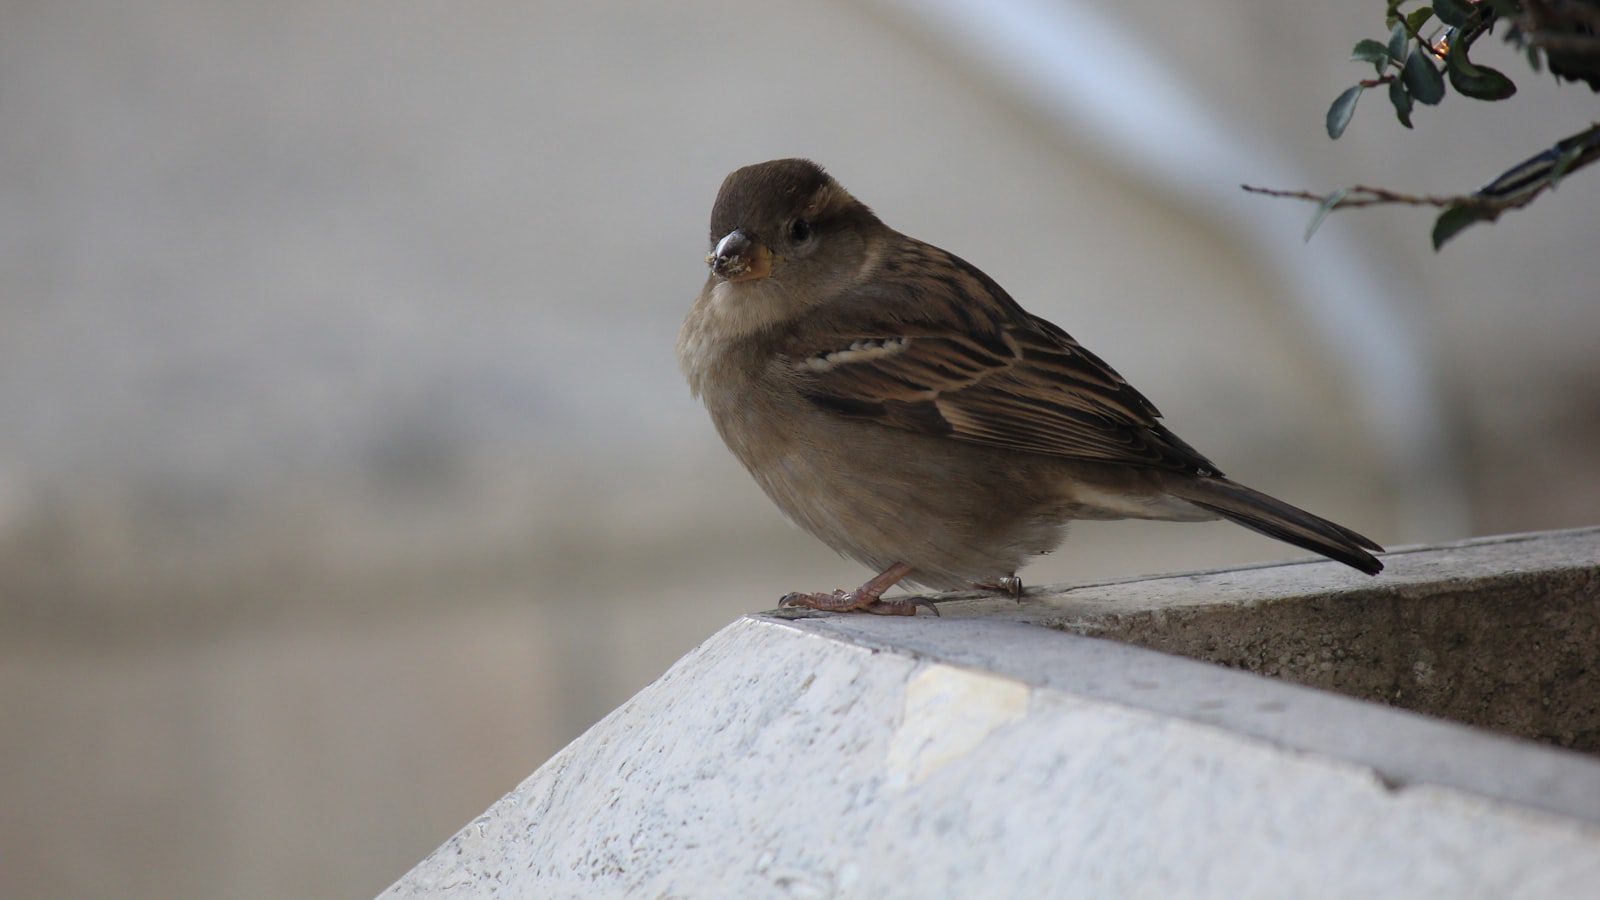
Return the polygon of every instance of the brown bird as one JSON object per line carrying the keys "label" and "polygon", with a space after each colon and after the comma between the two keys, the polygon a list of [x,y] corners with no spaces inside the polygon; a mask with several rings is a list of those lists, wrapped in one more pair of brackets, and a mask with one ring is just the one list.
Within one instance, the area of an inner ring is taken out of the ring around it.
{"label": "brown bird", "polygon": [[680,365],[727,445],[785,514],[835,550],[881,573],[854,591],[788,594],[781,603],[818,609],[911,615],[926,599],[881,599],[900,580],[942,590],[978,587],[1020,593],[1019,567],[1060,544],[1070,520],[1136,518],[1189,522],[1223,518],[1375,575],[1383,566],[1370,552],[1383,548],[1355,532],[1225,478],[1216,466],[1160,423],[1156,407],[1062,329],[1026,311],[982,271],[951,253],[896,232],[810,160],[786,159],[740,168],[725,178],[711,213],[709,277],[681,328],[677,348]]}

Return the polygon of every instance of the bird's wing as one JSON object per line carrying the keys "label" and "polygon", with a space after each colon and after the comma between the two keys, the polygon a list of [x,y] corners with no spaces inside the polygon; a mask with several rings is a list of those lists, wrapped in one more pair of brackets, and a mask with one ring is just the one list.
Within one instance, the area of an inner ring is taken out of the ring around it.
{"label": "bird's wing", "polygon": [[778,357],[792,383],[814,404],[835,414],[952,439],[1067,458],[1162,468],[1198,474],[1220,474],[1213,464],[1158,422],[1159,411],[1110,367],[1053,324],[1027,313],[985,274],[960,259],[921,243],[889,259],[870,288],[870,297],[843,295],[790,338]]}

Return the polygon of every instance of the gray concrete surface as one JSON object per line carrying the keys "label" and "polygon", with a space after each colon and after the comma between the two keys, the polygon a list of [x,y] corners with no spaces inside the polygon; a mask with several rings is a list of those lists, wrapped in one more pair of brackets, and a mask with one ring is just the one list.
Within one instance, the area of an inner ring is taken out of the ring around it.
{"label": "gray concrete surface", "polygon": [[1594,754],[1600,748],[1600,528],[1488,538],[1386,554],[1383,577],[1371,580],[1325,562],[1222,571],[1030,592],[1027,603],[1013,608],[982,601],[953,601],[963,613],[1103,637],[1259,673]]}
{"label": "gray concrete surface", "polygon": [[[1271,622],[1279,607],[1334,607],[1338,617],[1367,621],[1375,612],[1359,598],[1374,591],[1326,564],[1309,563],[1039,592],[1018,605],[1004,600],[954,600],[939,619],[893,620],[807,613],[745,617],[724,629],[567,748],[402,878],[384,896],[701,896],[1548,897],[1585,895],[1600,878],[1600,760],[1349,697],[1064,630],[1085,630],[1135,640],[1231,609],[1234,635],[1248,618]],[[1409,551],[1392,555],[1394,603],[1426,609],[1481,588],[1502,601],[1565,613],[1570,590],[1593,605],[1600,529]],[[1464,656],[1537,652],[1524,640],[1452,650]]]}
{"label": "gray concrete surface", "polygon": [[1553,537],[1537,536],[1469,544],[1452,551],[1409,554],[1396,571],[1401,583],[1291,596],[1240,608],[1232,591],[1220,591],[1211,603],[1197,608],[1155,610],[1090,627],[1094,633],[1151,648],[1239,668],[1593,754],[1600,751],[1600,532],[1585,530]]}

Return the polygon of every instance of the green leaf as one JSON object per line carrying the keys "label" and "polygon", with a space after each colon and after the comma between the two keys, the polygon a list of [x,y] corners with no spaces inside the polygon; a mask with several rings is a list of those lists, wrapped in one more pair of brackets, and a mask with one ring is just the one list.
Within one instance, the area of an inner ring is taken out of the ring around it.
{"label": "green leaf", "polygon": [[1493,68],[1475,65],[1468,59],[1465,42],[1457,41],[1451,45],[1447,56],[1446,67],[1451,85],[1461,94],[1477,99],[1489,101],[1502,100],[1515,94],[1516,86],[1508,77]]}
{"label": "green leaf", "polygon": [[1358,100],[1363,90],[1360,84],[1349,88],[1340,94],[1330,106],[1325,117],[1326,130],[1331,139],[1338,139],[1345,130],[1353,115]]}
{"label": "green leaf", "polygon": [[1410,119],[1410,115],[1413,108],[1412,99],[1401,80],[1397,79],[1390,82],[1388,86],[1389,98],[1395,109],[1397,117],[1401,124],[1409,129],[1413,127]]}
{"label": "green leaf", "polygon": [[1304,241],[1308,242],[1327,216],[1346,195],[1347,189],[1342,188],[1329,193],[1318,206],[1311,219],[1304,234]]}
{"label": "green leaf", "polygon": [[1433,16],[1434,12],[1432,8],[1424,6],[1412,12],[1406,16],[1406,22],[1409,32],[1415,34],[1419,34],[1422,26]]}
{"label": "green leaf", "polygon": [[1388,26],[1392,26],[1399,18],[1397,11],[1399,6],[1407,0],[1387,0],[1385,23]]}
{"label": "green leaf", "polygon": [[1363,39],[1356,44],[1351,53],[1351,60],[1373,63],[1382,68],[1390,59],[1385,45],[1378,41],[1370,39]]}
{"label": "green leaf", "polygon": [[1406,48],[1409,41],[1409,36],[1402,23],[1395,23],[1387,45],[1387,54],[1398,65],[1405,61]]}
{"label": "green leaf", "polygon": [[1433,5],[1434,12],[1441,22],[1449,26],[1459,28],[1465,26],[1474,14],[1474,9],[1462,0],[1434,0]]}
{"label": "green leaf", "polygon": [[1436,220],[1432,232],[1432,244],[1436,252],[1448,241],[1465,228],[1480,221],[1492,221],[1498,217],[1498,211],[1491,211],[1475,205],[1455,205],[1445,209]]}
{"label": "green leaf", "polygon": [[1440,73],[1426,57],[1421,48],[1414,48],[1407,57],[1402,72],[1402,76],[1407,88],[1416,101],[1428,105],[1436,105],[1441,101],[1444,94],[1444,82]]}
{"label": "green leaf", "polygon": [[1465,76],[1458,67],[1451,67],[1449,71],[1451,85],[1461,94],[1476,99],[1491,101],[1506,99],[1516,93],[1516,85],[1506,76],[1497,70],[1487,67],[1477,67],[1477,74],[1473,76]]}

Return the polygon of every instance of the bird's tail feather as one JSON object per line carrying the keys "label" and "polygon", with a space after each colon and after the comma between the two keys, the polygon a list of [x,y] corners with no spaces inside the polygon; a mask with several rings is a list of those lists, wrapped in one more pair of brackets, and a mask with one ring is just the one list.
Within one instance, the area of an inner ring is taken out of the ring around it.
{"label": "bird's tail feather", "polygon": [[1358,533],[1265,494],[1221,477],[1190,477],[1172,482],[1169,488],[1171,493],[1193,504],[1265,535],[1320,554],[1353,567],[1373,576],[1383,569],[1383,564],[1368,551],[1382,552],[1382,547]]}

